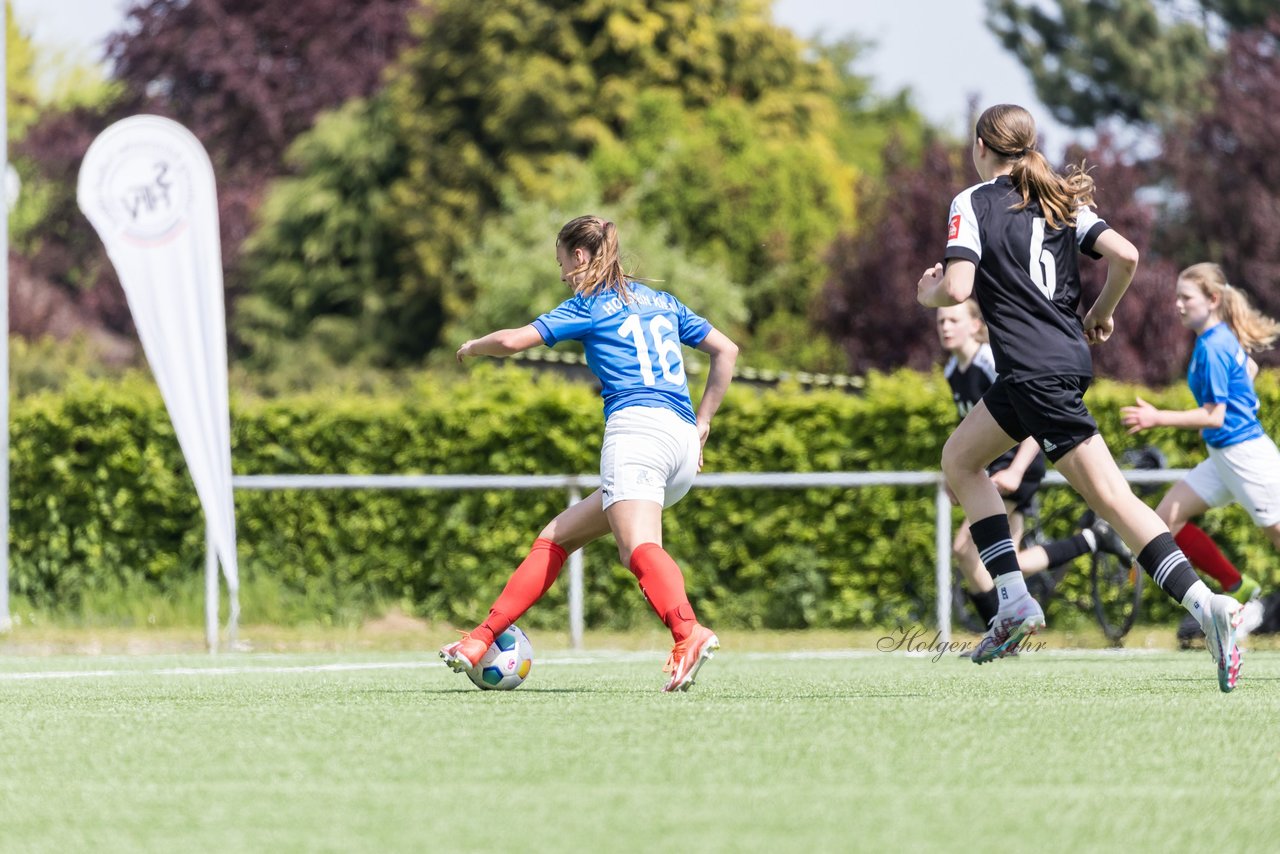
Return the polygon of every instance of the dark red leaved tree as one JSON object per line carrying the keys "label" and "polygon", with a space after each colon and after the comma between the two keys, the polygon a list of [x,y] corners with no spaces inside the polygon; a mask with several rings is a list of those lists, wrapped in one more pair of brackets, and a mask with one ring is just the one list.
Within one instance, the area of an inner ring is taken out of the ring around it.
{"label": "dark red leaved tree", "polygon": [[[1221,263],[1229,280],[1243,287],[1259,307],[1272,316],[1280,316],[1280,159],[1275,152],[1280,135],[1280,16],[1275,17],[1263,28],[1233,33],[1221,67],[1212,79],[1213,107],[1206,113],[1189,120],[1169,134],[1163,159],[1177,194],[1169,226],[1162,231],[1161,246],[1180,268],[1203,260]],[[1259,358],[1263,363],[1279,364],[1280,358],[1273,353]]]}
{"label": "dark red leaved tree", "polygon": [[420,0],[296,0],[290,3],[261,3],[250,0],[139,0],[128,11],[125,27],[107,40],[106,55],[114,78],[125,84],[124,95],[103,111],[82,109],[45,115],[14,152],[35,166],[39,180],[55,188],[55,199],[28,258],[31,275],[74,292],[73,299],[99,311],[100,322],[116,331],[131,329],[127,308],[101,245],[74,203],[76,176],[85,151],[99,132],[118,119],[138,113],[162,114],[187,126],[207,148],[217,175],[224,262],[232,295],[240,246],[252,229],[254,213],[269,182],[284,171],[283,155],[290,142],[311,126],[319,112],[379,90],[387,67],[411,37],[410,14],[425,8]]}
{"label": "dark red leaved tree", "polygon": [[927,369],[940,358],[932,314],[916,302],[916,283],[926,267],[941,260],[945,245],[948,206],[953,195],[965,186],[966,177],[958,167],[963,152],[936,140],[926,145],[921,164],[907,163],[896,156],[894,143],[886,147],[884,177],[862,187],[860,197],[866,200],[856,233],[838,236],[829,251],[828,261],[832,272],[825,285],[817,320],[847,353],[849,370],[855,373],[904,367]]}
{"label": "dark red leaved tree", "polygon": [[[1091,349],[1096,375],[1150,385],[1162,385],[1177,379],[1185,367],[1192,338],[1178,322],[1173,303],[1177,264],[1157,251],[1155,238],[1159,207],[1152,191],[1152,163],[1134,160],[1116,149],[1106,135],[1090,151],[1075,147],[1068,151],[1067,162],[1085,163],[1095,181],[1095,210],[1107,223],[1136,246],[1141,256],[1137,271],[1115,314],[1115,330],[1110,340]],[[1079,260],[1083,290],[1081,312],[1086,311],[1105,284],[1107,264],[1082,255]]]}

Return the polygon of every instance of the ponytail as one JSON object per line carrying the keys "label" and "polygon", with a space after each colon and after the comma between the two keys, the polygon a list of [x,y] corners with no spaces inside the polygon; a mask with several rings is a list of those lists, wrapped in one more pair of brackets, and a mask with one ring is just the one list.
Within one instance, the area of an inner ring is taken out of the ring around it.
{"label": "ponytail", "polygon": [[975,135],[997,156],[1012,162],[1011,181],[1023,200],[1012,209],[1023,210],[1034,200],[1039,202],[1047,224],[1054,229],[1074,225],[1078,208],[1093,204],[1094,183],[1083,164],[1071,167],[1065,177],[1058,174],[1040,151],[1036,150],[1036,127],[1031,114],[1019,105],[1003,104],[986,109],[977,122]]}
{"label": "ponytail", "polygon": [[1250,353],[1271,348],[1280,334],[1280,323],[1262,313],[1251,304],[1246,294],[1239,289],[1228,284],[1223,289],[1219,311],[1223,320],[1232,330],[1244,349]]}
{"label": "ponytail", "polygon": [[1058,175],[1041,153],[1031,149],[1020,161],[1015,163],[1010,178],[1022,197],[1022,202],[1014,208],[1020,210],[1027,206],[1033,198],[1039,200],[1047,225],[1056,230],[1064,225],[1075,226],[1076,213],[1079,208],[1093,203],[1094,182],[1087,172],[1084,163],[1070,166],[1066,177]]}
{"label": "ponytail", "polygon": [[590,297],[605,291],[614,290],[626,301],[629,293],[627,282],[629,278],[622,266],[616,224],[596,216],[581,216],[564,225],[557,236],[557,246],[562,247],[568,252],[581,248],[590,256],[586,262],[570,274],[580,282],[574,288],[576,295]]}

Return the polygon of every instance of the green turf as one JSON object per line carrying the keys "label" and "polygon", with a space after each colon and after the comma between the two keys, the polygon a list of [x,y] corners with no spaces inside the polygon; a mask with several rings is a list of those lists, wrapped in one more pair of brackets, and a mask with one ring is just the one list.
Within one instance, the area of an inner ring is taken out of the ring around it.
{"label": "green turf", "polygon": [[[0,671],[0,847],[7,851],[851,851],[980,850],[1271,851],[1279,845],[1275,794],[1280,783],[1280,652],[1250,653],[1236,693],[1220,694],[1205,652],[1149,654],[1043,653],[979,668],[961,660],[870,653],[802,660],[724,650],[688,694],[661,695],[660,654],[543,656],[526,685],[512,693],[483,692],[424,657],[401,653],[179,657],[50,657],[7,659]],[[306,669],[324,663],[364,669]]]}

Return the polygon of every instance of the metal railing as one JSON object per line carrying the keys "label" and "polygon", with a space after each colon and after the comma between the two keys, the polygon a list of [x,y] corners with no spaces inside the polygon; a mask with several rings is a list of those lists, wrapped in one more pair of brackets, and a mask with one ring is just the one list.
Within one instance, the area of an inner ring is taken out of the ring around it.
{"label": "metal railing", "polygon": [[[875,486],[933,486],[935,490],[935,563],[937,587],[936,615],[941,641],[951,641],[951,545],[952,541],[951,504],[940,472],[833,472],[829,473],[709,473],[697,475],[693,488],[859,488]],[[233,488],[244,490],[331,489],[398,489],[475,491],[507,489],[565,489],[570,507],[599,486],[599,475],[239,475],[232,478]],[[584,624],[582,549],[568,557],[569,583],[568,597],[570,642],[573,649],[582,649]],[[207,633],[213,650],[217,641],[217,561],[206,553],[207,591],[212,591],[213,603],[206,603]],[[1188,473],[1185,469],[1123,470],[1130,483],[1149,484],[1178,481]],[[1060,473],[1050,472],[1043,482],[1054,486],[1067,483]]]}

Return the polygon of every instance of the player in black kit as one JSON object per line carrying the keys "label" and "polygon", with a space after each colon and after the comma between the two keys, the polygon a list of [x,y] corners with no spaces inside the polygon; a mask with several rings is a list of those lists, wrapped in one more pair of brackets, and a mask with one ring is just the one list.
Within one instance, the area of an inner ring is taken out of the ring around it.
{"label": "player in black kit", "polygon": [[[944,370],[960,419],[981,401],[983,395],[996,379],[994,358],[986,337],[986,329],[975,301],[970,299],[958,305],[937,308],[936,324],[940,344],[948,356]],[[1033,439],[1028,438],[1003,454],[987,466],[987,471],[1002,496],[1009,520],[1012,541],[1017,545],[1022,537],[1024,518],[1046,473],[1044,454]],[[1085,529],[1070,537],[1018,550],[1017,559],[1021,572],[1028,576],[1094,551],[1100,547],[1119,552],[1124,561],[1133,558],[1109,529],[1095,523],[1099,530]],[[973,544],[967,521],[957,530],[953,546],[969,599],[985,625],[989,626],[999,609],[996,589]]]}
{"label": "player in black kit", "polygon": [[[1232,691],[1238,679],[1241,653],[1235,640],[1241,605],[1228,595],[1214,595],[1197,576],[1157,513],[1133,494],[1082,399],[1093,377],[1088,345],[1105,342],[1114,331],[1113,311],[1132,280],[1139,256],[1136,248],[1092,211],[1094,180],[1079,167],[1061,177],[1038,150],[1034,120],[1024,108],[1006,104],[988,108],[977,121],[972,151],[974,166],[982,182],[956,195],[949,212],[946,260],[925,271],[917,285],[918,300],[928,308],[955,305],[975,295],[989,330],[998,378],[950,436],[943,450],[942,467],[950,487],[965,510],[975,546],[995,583],[999,600],[998,615],[972,657],[979,664],[999,657],[1045,625],[1043,611],[1026,590],[1001,497],[984,467],[1030,435],[1088,505],[1118,532],[1156,583],[1200,620],[1217,667],[1220,690]],[[1106,260],[1108,276],[1101,292],[1082,318],[1077,313],[1081,296],[1077,252]]]}

